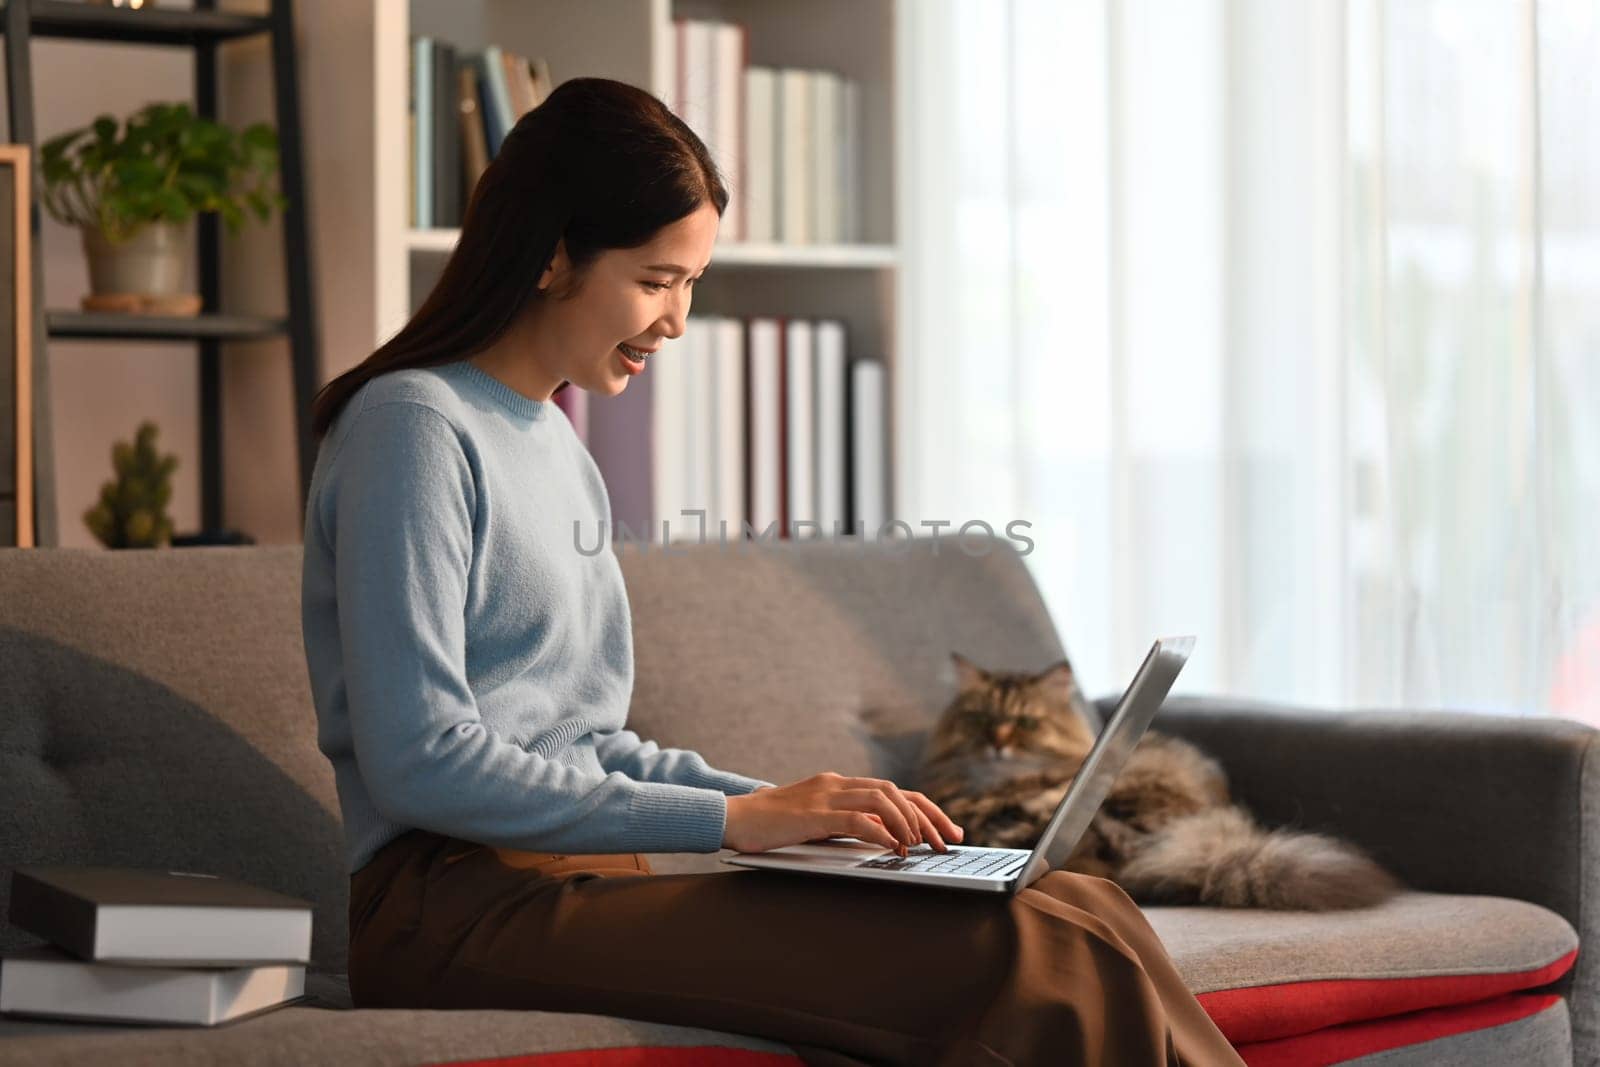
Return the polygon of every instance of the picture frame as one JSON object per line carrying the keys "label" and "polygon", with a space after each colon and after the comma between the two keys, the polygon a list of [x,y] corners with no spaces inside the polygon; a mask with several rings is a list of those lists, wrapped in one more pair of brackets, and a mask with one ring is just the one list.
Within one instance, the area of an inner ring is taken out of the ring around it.
{"label": "picture frame", "polygon": [[0,144],[0,398],[0,536],[0,546],[35,547],[33,366],[33,276],[30,219],[31,197],[31,153],[28,145]]}

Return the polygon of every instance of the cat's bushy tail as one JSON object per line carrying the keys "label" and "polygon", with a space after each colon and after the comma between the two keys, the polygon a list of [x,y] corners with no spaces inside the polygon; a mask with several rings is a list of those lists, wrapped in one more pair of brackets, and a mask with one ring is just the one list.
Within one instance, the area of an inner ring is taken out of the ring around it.
{"label": "cat's bushy tail", "polygon": [[1320,911],[1373,906],[1393,895],[1400,887],[1396,879],[1354,846],[1320,834],[1264,829],[1238,807],[1223,807],[1179,818],[1152,835],[1118,874],[1117,880],[1135,899],[1145,903],[1200,904],[1225,907]]}

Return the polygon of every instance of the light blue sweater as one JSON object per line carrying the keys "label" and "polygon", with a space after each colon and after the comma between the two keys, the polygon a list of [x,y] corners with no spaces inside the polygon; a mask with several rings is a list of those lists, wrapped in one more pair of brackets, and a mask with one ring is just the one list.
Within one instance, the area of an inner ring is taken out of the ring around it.
{"label": "light blue sweater", "polygon": [[715,852],[723,845],[727,798],[771,783],[713,769],[694,751],[660,748],[625,728],[633,684],[632,627],[623,576],[612,548],[594,551],[601,530],[610,530],[610,504],[599,471],[558,405],[529,399],[467,362],[389,373],[371,380],[348,401],[321,443],[307,503],[302,594],[303,634],[321,748],[334,767],[350,873],[410,827],[491,845],[554,853]]}

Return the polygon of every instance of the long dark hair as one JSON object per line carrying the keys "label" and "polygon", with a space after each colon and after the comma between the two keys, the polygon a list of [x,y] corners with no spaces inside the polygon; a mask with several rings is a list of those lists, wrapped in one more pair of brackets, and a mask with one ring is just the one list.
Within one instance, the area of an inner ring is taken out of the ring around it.
{"label": "long dark hair", "polygon": [[[710,202],[721,216],[729,200],[723,179],[702,140],[654,95],[625,83],[598,77],[566,80],[516,123],[470,195],[459,240],[428,297],[399,332],[355,367],[328,382],[313,400],[313,433],[320,441],[347,400],[366,382],[385,372],[462,361],[494,344],[531,300],[567,299],[603,250],[639,248],[659,231]],[[537,289],[562,237],[573,268],[572,284],[558,294]]]}

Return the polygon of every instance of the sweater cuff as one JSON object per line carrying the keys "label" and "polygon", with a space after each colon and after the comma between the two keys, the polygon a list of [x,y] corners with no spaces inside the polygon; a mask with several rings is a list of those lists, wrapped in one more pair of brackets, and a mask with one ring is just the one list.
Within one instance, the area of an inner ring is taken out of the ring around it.
{"label": "sweater cuff", "polygon": [[750,793],[763,786],[772,786],[772,783],[731,772],[719,770],[708,766],[703,772],[689,774],[679,781],[683,784],[705,789],[712,789],[727,795],[742,795]]}
{"label": "sweater cuff", "polygon": [[725,834],[727,797],[717,790],[676,784],[638,783],[629,807],[630,837],[639,842],[632,851],[655,853],[676,852],[714,853],[722,848]]}

